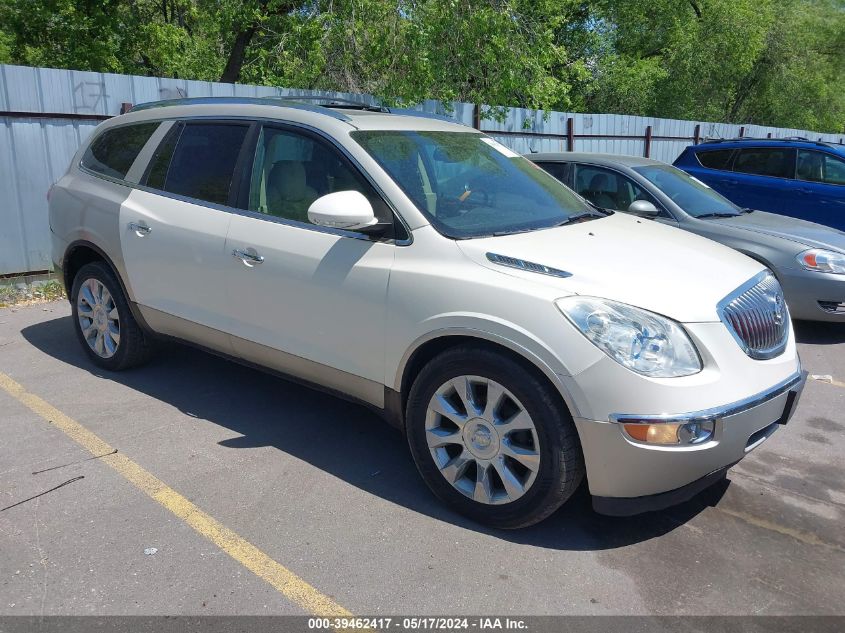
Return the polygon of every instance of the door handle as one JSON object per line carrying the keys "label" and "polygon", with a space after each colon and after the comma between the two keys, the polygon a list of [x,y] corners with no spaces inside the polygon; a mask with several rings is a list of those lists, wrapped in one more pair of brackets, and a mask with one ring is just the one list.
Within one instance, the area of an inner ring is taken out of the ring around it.
{"label": "door handle", "polygon": [[153,229],[145,224],[134,222],[130,222],[128,225],[129,229],[135,232],[138,237],[143,237],[149,234]]}
{"label": "door handle", "polygon": [[233,257],[241,260],[245,266],[250,267],[263,263],[265,258],[257,253],[254,249],[250,248],[245,250],[239,249],[234,249],[232,252]]}

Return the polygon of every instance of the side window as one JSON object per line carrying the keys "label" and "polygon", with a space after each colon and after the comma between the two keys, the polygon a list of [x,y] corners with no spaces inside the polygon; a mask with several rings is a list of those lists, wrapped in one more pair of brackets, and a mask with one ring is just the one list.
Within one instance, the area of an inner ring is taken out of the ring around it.
{"label": "side window", "polygon": [[586,165],[576,165],[575,179],[575,191],[597,206],[608,209],[626,212],[633,202],[639,200],[646,200],[653,203],[657,208],[661,207],[652,196],[632,180],[612,170]]}
{"label": "side window", "polygon": [[160,123],[156,122],[122,126],[109,129],[97,136],[89,146],[84,154],[81,162],[83,167],[100,174],[119,179],[124,178],[140,152]]}
{"label": "side window", "polygon": [[794,150],[786,148],[771,148],[751,148],[739,150],[733,166],[733,171],[750,174],[786,178],[793,178],[793,166],[795,159]]}
{"label": "side window", "polygon": [[569,168],[569,163],[551,162],[538,162],[537,164],[550,174],[555,178],[565,184],[567,184],[567,180]]}
{"label": "side window", "polygon": [[796,173],[796,178],[800,180],[832,184],[845,185],[845,161],[824,153],[808,150],[798,150]]}
{"label": "side window", "polygon": [[705,167],[718,170],[725,170],[729,169],[729,165],[733,150],[727,149],[729,150],[718,150],[697,152],[696,156],[700,164]]}
{"label": "side window", "polygon": [[148,170],[146,185],[168,192],[218,204],[228,204],[236,163],[249,128],[249,124],[235,123],[186,122],[181,130],[168,135],[154,155]]}
{"label": "side window", "polygon": [[366,196],[372,205],[379,222],[388,223],[394,221],[392,212],[382,199],[337,150],[321,140],[293,131],[270,127],[264,127],[259,135],[252,169],[248,203],[249,210],[303,223],[308,223],[307,210],[317,198],[330,193],[354,190]]}

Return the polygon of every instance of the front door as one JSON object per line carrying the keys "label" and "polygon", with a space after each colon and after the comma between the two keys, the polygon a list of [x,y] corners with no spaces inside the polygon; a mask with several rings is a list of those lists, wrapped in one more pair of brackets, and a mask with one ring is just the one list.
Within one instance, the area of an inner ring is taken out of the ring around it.
{"label": "front door", "polygon": [[393,222],[392,212],[349,161],[334,146],[313,134],[293,128],[265,126],[258,137],[248,193],[239,200],[245,211],[231,218],[226,245],[228,264],[224,276],[235,354],[378,405],[383,403],[385,300],[396,246],[390,236],[377,237],[359,233],[322,228],[308,222],[307,209],[314,200],[328,193],[353,189],[362,192],[372,203],[380,222]]}

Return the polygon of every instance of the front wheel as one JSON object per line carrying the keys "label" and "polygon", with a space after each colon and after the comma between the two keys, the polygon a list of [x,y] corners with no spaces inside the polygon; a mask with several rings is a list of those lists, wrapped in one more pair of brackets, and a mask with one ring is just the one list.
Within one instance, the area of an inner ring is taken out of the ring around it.
{"label": "front wheel", "polygon": [[573,421],[560,398],[542,376],[505,355],[488,349],[464,346],[445,352],[428,363],[414,383],[409,396],[406,415],[408,439],[415,462],[423,478],[435,494],[458,511],[482,523],[501,528],[519,528],[539,522],[553,512],[571,496],[583,479],[584,465],[580,445]]}
{"label": "front wheel", "polygon": [[108,265],[99,261],[86,264],[79,270],[74,279],[71,292],[72,313],[76,334],[89,358],[97,365],[109,370],[118,371],[141,364],[149,358],[151,351],[151,343],[134,318],[118,281]]}

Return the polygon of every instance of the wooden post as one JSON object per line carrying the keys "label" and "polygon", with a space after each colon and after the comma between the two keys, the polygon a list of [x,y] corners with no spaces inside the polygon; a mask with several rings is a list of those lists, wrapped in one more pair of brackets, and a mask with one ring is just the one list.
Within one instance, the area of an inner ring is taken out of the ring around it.
{"label": "wooden post", "polygon": [[473,127],[478,130],[482,129],[481,128],[480,121],[480,104],[474,104],[473,117]]}
{"label": "wooden post", "polygon": [[119,113],[122,115],[125,114],[130,111],[133,106],[133,104],[128,102],[122,102],[121,105]]}
{"label": "wooden post", "polygon": [[651,151],[652,135],[652,126],[650,125],[646,127],[645,142],[645,149],[644,156],[649,159]]}
{"label": "wooden post", "polygon": [[700,124],[696,124],[694,131],[694,145],[698,145],[700,141],[700,132],[701,126]]}
{"label": "wooden post", "polygon": [[574,120],[571,116],[567,120],[567,151],[571,152],[574,151]]}

